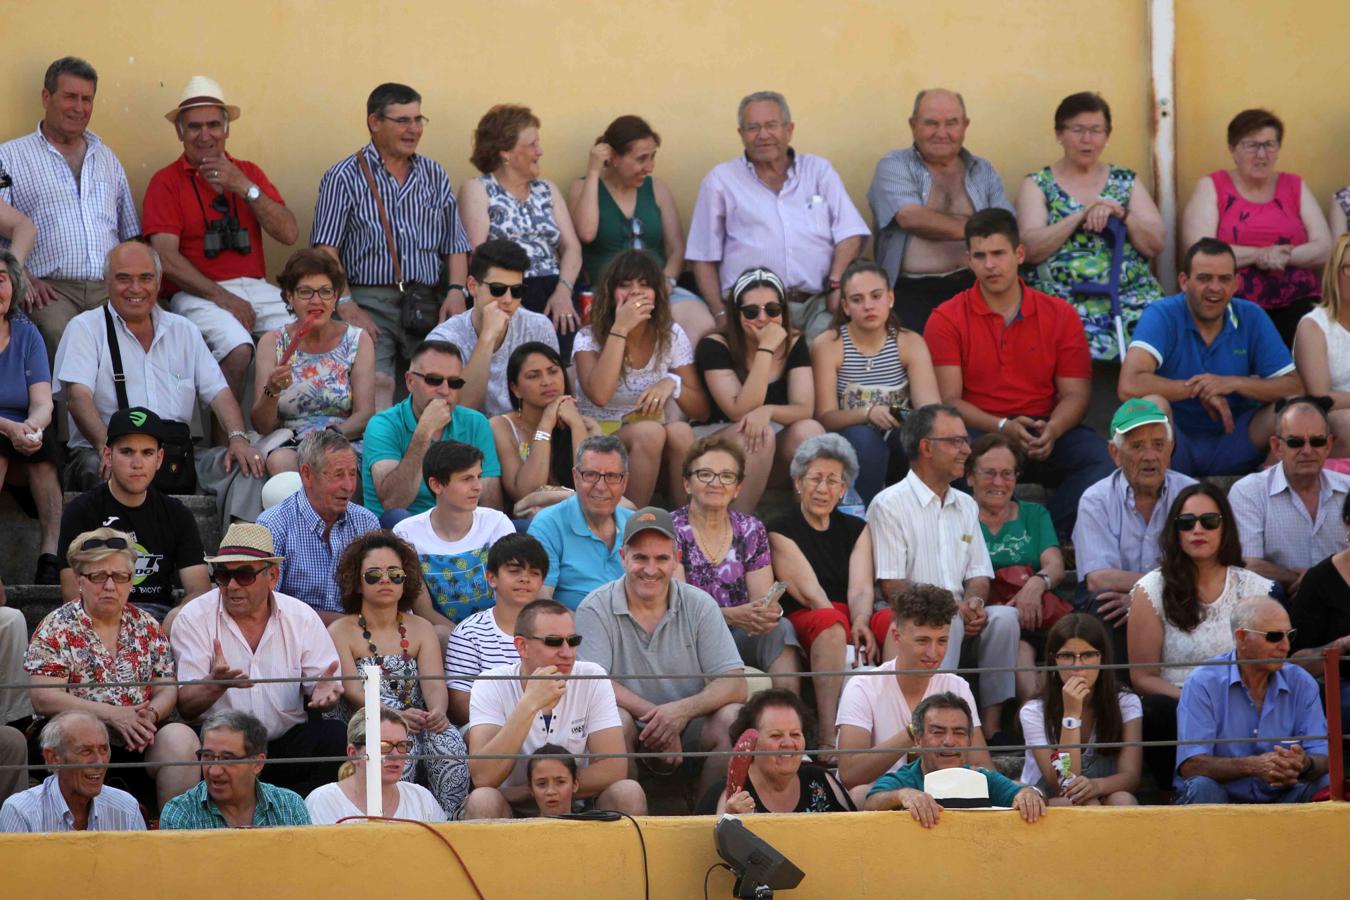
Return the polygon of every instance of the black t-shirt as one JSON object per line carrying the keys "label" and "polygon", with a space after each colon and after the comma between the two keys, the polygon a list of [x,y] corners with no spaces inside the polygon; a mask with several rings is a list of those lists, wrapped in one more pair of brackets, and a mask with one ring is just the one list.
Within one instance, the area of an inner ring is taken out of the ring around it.
{"label": "black t-shirt", "polygon": [[[840,812],[857,811],[848,794],[829,771],[818,765],[803,763],[798,770],[800,794],[794,813],[813,812]],[[706,792],[696,810],[696,814],[714,814],[721,794],[725,792],[725,784],[718,783]],[[743,788],[749,793],[755,804],[755,813],[769,813],[758,796],[751,778],[747,777]]]}
{"label": "black t-shirt", "polygon": [[[789,375],[794,368],[811,366],[810,349],[804,337],[799,337],[788,352],[785,369],[779,378],[767,385],[764,405],[785,405],[789,403],[788,389]],[[729,346],[711,336],[704,336],[695,349],[695,365],[701,375],[710,370],[737,370]],[[729,418],[720,408],[709,390],[710,415],[707,421],[711,423],[728,422]]]}
{"label": "black t-shirt", "polygon": [[[849,560],[854,547],[866,524],[862,519],[836,510],[831,513],[827,530],[819,532],[805,520],[799,506],[794,506],[767,526],[768,532],[780,534],[794,541],[812,568],[826,596],[833,602],[846,602],[848,593]],[[785,592],[780,602],[786,614],[794,612],[803,606]]]}
{"label": "black t-shirt", "polygon": [[182,502],[151,487],[143,504],[138,507],[127,507],[115,499],[106,483],[78,496],[67,505],[62,517],[58,554],[61,568],[69,568],[66,553],[71,541],[81,533],[102,527],[110,527],[131,533],[139,554],[130,602],[138,604],[153,603],[170,606],[174,603],[171,591],[180,586],[177,573],[180,569],[204,564],[202,543],[193,515]]}
{"label": "black t-shirt", "polygon": [[[1321,647],[1350,633],[1350,587],[1335,566],[1331,557],[1310,568],[1305,574],[1291,605],[1291,625],[1297,630],[1293,650]],[[1342,677],[1350,676],[1350,658],[1343,655],[1341,665]]]}

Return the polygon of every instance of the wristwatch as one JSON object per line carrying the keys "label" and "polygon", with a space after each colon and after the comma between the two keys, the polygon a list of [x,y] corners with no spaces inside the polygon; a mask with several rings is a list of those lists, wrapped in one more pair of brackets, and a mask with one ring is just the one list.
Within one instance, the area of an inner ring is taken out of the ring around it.
{"label": "wristwatch", "polygon": [[263,195],[258,185],[252,184],[245,193],[246,199],[250,202],[256,201]]}
{"label": "wristwatch", "polygon": [[1079,718],[1071,716],[1063,716],[1061,723],[1062,728],[1067,729],[1081,729],[1082,724],[1082,720]]}

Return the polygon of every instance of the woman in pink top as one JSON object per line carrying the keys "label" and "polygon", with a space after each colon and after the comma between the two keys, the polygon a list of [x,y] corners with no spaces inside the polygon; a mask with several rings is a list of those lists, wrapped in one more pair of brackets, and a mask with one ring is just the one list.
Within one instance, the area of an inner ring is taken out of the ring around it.
{"label": "woman in pink top", "polygon": [[1329,227],[1315,198],[1299,176],[1275,170],[1285,128],[1281,120],[1267,110],[1253,109],[1240,112],[1228,125],[1228,142],[1235,169],[1215,171],[1199,180],[1183,215],[1183,237],[1188,246],[1203,237],[1215,237],[1232,245],[1239,267],[1239,296],[1257,303],[1268,312],[1286,344],[1291,346],[1298,322],[1320,296],[1319,274],[1331,245]]}

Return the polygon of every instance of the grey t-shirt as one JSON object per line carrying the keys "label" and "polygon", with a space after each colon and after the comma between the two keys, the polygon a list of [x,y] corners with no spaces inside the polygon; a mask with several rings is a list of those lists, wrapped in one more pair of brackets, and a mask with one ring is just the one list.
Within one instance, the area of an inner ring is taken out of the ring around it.
{"label": "grey t-shirt", "polygon": [[[601,665],[606,671],[623,675],[679,675],[699,672],[712,675],[744,669],[742,660],[715,600],[704,591],[679,581],[671,580],[668,610],[650,635],[632,617],[628,609],[623,577],[593,590],[579,605],[576,615],[576,628],[583,637],[578,658]],[[706,684],[703,678],[615,679],[617,683],[658,706],[702,692]]]}
{"label": "grey t-shirt", "polygon": [[[503,414],[512,410],[506,376],[507,363],[512,352],[522,344],[533,341],[545,342],[557,353],[558,347],[556,332],[548,317],[519,307],[512,316],[502,345],[494,352],[489,365],[489,374],[482,412],[489,417]],[[472,310],[467,310],[442,322],[428,334],[427,339],[448,341],[456,345],[463,354],[463,362],[466,367],[477,345],[478,336],[472,321]]]}

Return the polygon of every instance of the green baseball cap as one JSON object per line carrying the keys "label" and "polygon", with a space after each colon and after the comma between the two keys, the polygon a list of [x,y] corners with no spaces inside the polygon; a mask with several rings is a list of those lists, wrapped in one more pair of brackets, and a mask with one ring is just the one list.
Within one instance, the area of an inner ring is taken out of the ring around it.
{"label": "green baseball cap", "polygon": [[1138,398],[1129,400],[1122,404],[1114,415],[1110,424],[1111,437],[1128,432],[1143,425],[1168,422],[1168,418],[1156,403],[1146,399]]}

